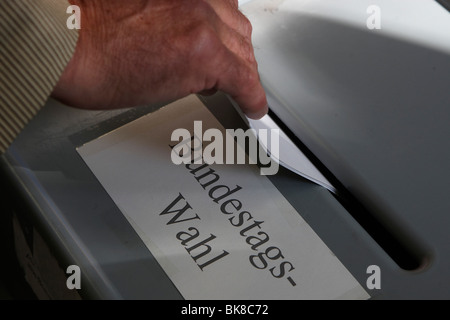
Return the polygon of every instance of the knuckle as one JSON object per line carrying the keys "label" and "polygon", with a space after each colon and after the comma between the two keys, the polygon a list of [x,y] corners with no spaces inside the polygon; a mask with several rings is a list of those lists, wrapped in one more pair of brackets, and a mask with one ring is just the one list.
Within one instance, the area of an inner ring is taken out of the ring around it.
{"label": "knuckle", "polygon": [[242,36],[238,35],[236,40],[235,41],[235,47],[233,51],[236,53],[249,64],[252,65],[256,64],[256,60],[252,43],[249,39]]}
{"label": "knuckle", "polygon": [[254,50],[253,46],[251,42],[246,42],[245,48],[246,52],[246,56],[245,54],[247,61],[248,61],[252,64],[256,64],[256,60],[254,52]]}
{"label": "knuckle", "polygon": [[189,37],[191,55],[195,58],[204,60],[210,57],[219,49],[220,41],[217,34],[212,26],[203,22],[198,24],[191,29]]}
{"label": "knuckle", "polygon": [[238,8],[239,4],[239,0],[231,0],[230,2],[233,7]]}
{"label": "knuckle", "polygon": [[244,31],[245,35],[250,37],[251,36],[253,31],[253,27],[250,21],[246,16],[242,15],[242,27]]}
{"label": "knuckle", "polygon": [[206,23],[201,23],[195,28],[194,28],[192,36],[194,38],[193,41],[200,48],[210,48],[215,46],[217,42],[218,38],[216,32],[213,27]]}

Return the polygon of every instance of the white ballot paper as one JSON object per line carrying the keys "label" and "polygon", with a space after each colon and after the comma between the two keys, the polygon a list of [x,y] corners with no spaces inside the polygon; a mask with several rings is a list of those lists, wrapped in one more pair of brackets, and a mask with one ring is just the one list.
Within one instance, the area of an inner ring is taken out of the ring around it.
{"label": "white ballot paper", "polygon": [[280,129],[280,136],[278,156],[272,152],[270,146],[267,142],[267,140],[260,140],[261,144],[266,151],[271,154],[272,159],[293,172],[305,178],[326,188],[333,193],[337,193],[336,189],[323,175],[304,154],[276,124],[269,115],[265,115],[264,117],[258,120],[247,118],[247,122],[249,123],[250,127],[256,130],[263,129]]}
{"label": "white ballot paper", "polygon": [[178,144],[170,138],[175,129],[184,128],[194,134],[194,121],[202,121],[203,130],[214,128],[226,131],[196,96],[189,96],[147,115],[78,148],[79,153],[185,299],[228,299],[368,299],[368,294],[311,228],[266,177],[261,175],[257,165],[205,164],[174,164],[171,159],[172,146]]}

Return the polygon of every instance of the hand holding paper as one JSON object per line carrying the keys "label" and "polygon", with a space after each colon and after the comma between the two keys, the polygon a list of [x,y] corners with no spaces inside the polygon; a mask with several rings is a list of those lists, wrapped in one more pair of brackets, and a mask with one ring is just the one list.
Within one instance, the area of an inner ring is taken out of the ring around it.
{"label": "hand holding paper", "polygon": [[250,118],[261,118],[267,111],[267,104],[264,91],[260,83],[251,40],[252,29],[249,20],[238,10],[238,0],[203,0],[189,1],[177,0],[137,1],[107,0],[91,1],[71,0],[72,3],[81,7],[81,26],[80,35],[75,54],[65,71],[53,93],[54,97],[74,107],[99,109],[129,107],[145,104],[167,102],[195,93],[209,93],[220,90],[230,94]]}

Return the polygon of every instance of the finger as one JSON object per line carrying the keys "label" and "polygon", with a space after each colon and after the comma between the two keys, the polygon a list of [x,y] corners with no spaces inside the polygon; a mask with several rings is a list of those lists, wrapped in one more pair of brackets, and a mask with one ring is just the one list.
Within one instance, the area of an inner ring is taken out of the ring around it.
{"label": "finger", "polygon": [[223,44],[231,51],[241,58],[251,63],[255,63],[255,59],[253,46],[250,40],[234,30],[224,23],[221,23],[220,21],[216,23],[216,27],[218,35]]}
{"label": "finger", "polygon": [[243,60],[227,49],[224,49],[219,65],[215,70],[215,75],[217,78],[217,89],[227,93],[236,101],[244,113],[251,118],[258,119],[265,115],[268,111],[267,101],[265,92],[261,84],[256,64],[250,64]]}
{"label": "finger", "polygon": [[[234,28],[224,21],[223,16],[218,15],[221,12],[232,12],[229,14],[242,14],[237,10],[233,9],[228,11],[222,10],[215,11],[214,7],[209,6],[210,4],[219,3],[214,6],[220,6],[228,8],[231,7],[230,0],[221,0],[219,1],[211,0],[207,3],[211,10],[205,10],[206,17],[211,25],[215,27],[216,32],[223,43],[233,52],[242,58],[252,63],[255,61],[253,46],[251,40],[251,26],[249,21],[245,18],[238,18],[239,22],[244,25],[245,32],[240,32],[235,28]],[[247,31],[248,35],[245,34]]]}
{"label": "finger", "polygon": [[208,3],[214,10],[215,12],[220,18],[226,24],[244,37],[250,40],[252,32],[252,27],[250,21],[239,11],[238,6],[238,1],[232,0],[209,0]]}
{"label": "finger", "polygon": [[243,112],[250,118],[255,119],[259,119],[266,115],[268,111],[268,105],[266,95],[264,90],[259,80],[253,83],[249,82],[244,86],[227,89],[223,89],[228,91],[231,96],[237,103],[240,107]]}

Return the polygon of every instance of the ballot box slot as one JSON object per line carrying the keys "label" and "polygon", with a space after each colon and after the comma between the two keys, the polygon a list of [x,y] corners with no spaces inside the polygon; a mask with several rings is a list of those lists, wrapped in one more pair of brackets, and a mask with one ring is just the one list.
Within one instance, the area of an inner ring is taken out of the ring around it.
{"label": "ballot box slot", "polygon": [[356,198],[312,152],[308,148],[280,119],[272,110],[269,110],[269,115],[319,170],[331,183],[337,190],[337,194],[332,194],[339,202],[378,244],[397,264],[402,269],[411,271],[421,269],[427,260],[420,247],[414,244],[414,240],[403,232],[401,235],[393,232],[389,229],[369,210],[367,206]]}

